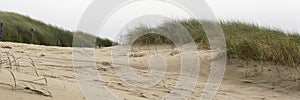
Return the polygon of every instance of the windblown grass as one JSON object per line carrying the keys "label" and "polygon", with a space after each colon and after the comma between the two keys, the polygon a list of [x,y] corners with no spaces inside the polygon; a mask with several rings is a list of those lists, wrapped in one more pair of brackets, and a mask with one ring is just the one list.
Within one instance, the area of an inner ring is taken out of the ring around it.
{"label": "windblown grass", "polygon": [[[237,21],[222,21],[221,25],[225,34],[225,36],[227,47],[227,54],[230,59],[241,59],[245,60],[266,61],[271,61],[275,62],[279,64],[295,66],[300,64],[300,35],[296,34],[287,33],[280,30],[263,27],[253,24],[249,24]],[[159,26],[155,28],[151,28],[146,26],[141,26],[136,28],[132,30],[126,35],[125,39],[127,43],[131,41],[133,36],[140,34],[150,33],[149,29],[150,30],[156,30],[167,29],[172,28],[172,23],[180,23],[189,33],[192,37],[194,41],[202,47],[210,49],[209,42],[205,32],[198,20],[193,19],[188,20],[181,20],[167,21]],[[141,37],[134,41],[134,44],[144,45],[147,44],[172,44],[172,42],[166,37],[155,34],[148,34]],[[174,31],[168,31],[172,34],[182,34],[175,29],[171,29]],[[179,39],[181,37],[176,37]]]}

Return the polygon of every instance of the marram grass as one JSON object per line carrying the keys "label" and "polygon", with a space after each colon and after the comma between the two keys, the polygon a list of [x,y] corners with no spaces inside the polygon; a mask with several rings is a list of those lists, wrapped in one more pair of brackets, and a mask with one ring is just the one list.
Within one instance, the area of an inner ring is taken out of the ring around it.
{"label": "marram grass", "polygon": [[[287,65],[296,66],[300,65],[300,36],[295,33],[287,33],[280,30],[263,27],[254,24],[250,24],[244,23],[237,21],[223,21],[220,22],[224,32],[226,41],[228,58],[233,59],[253,60],[258,61],[272,61],[279,64]],[[159,26],[154,28],[146,27],[148,26],[142,25],[132,30],[127,34],[125,38],[125,42],[130,42],[131,38],[137,34],[142,34],[149,33],[149,30],[161,30],[165,29],[172,28],[172,23],[180,23],[189,33],[193,38],[194,41],[199,44],[203,47],[209,48],[209,42],[207,37],[201,25],[198,20],[192,19],[187,20],[179,20],[167,21]],[[148,44],[172,44],[172,42],[167,38],[163,36],[155,34],[149,34],[145,35],[132,42],[139,45]],[[172,34],[184,34],[179,31],[176,32],[176,29],[173,29],[173,31],[168,31]],[[180,37],[176,37],[176,39],[180,39]],[[184,40],[181,42],[185,42]]]}
{"label": "marram grass", "polygon": [[[110,46],[114,43],[108,39],[104,39],[90,35],[86,33],[80,32],[73,32],[48,24],[46,24],[40,21],[32,19],[32,18],[15,13],[7,12],[1,12],[0,10],[0,20],[4,25],[3,32],[2,41],[12,42],[25,43],[29,43],[29,35],[30,29],[34,29],[33,42],[33,44],[53,46],[57,45],[57,41],[60,41],[60,46],[71,47],[73,42],[73,35],[76,34],[80,34],[78,38],[82,40],[77,40],[80,41],[85,41],[92,38],[97,40],[95,44],[95,45],[102,44],[102,46]],[[87,43],[81,43],[84,44],[89,44]]]}

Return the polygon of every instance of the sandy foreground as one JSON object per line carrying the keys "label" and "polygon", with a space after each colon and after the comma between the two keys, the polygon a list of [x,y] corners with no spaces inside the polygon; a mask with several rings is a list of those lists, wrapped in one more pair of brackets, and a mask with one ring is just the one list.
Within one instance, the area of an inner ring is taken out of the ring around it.
{"label": "sandy foreground", "polygon": [[[16,58],[20,65],[19,71],[13,70],[12,72],[16,79],[16,89],[14,89],[14,81],[6,63],[1,67],[0,76],[0,100],[86,100],[77,83],[75,73],[73,68],[72,53],[72,48],[58,47],[32,45],[4,42],[0,42],[0,52],[2,59],[7,59],[6,52],[8,52]],[[220,88],[214,100],[296,100],[300,99],[300,76],[296,68],[281,66],[270,63],[249,61],[230,60],[228,61],[224,78]],[[152,48],[148,50],[142,47],[140,48],[134,48],[130,53],[130,64],[135,73],[142,75],[149,73],[148,66],[149,58],[156,53],[162,55],[165,59],[167,63],[167,72],[160,83],[154,86],[146,89],[134,87],[123,82],[120,79],[116,74],[112,66],[111,55],[111,48],[107,48],[95,49],[97,69],[102,79],[101,81],[117,96],[125,100],[160,100],[166,95],[170,94],[178,80],[178,76],[180,76],[180,60],[180,54],[175,50],[173,50],[166,46],[159,46],[157,52]],[[211,59],[209,50],[199,50],[201,65],[198,83],[195,89],[189,99],[194,100],[198,100],[201,96],[210,72],[210,67]],[[31,57],[35,64],[38,72],[41,76],[37,76],[29,58],[27,54]]]}

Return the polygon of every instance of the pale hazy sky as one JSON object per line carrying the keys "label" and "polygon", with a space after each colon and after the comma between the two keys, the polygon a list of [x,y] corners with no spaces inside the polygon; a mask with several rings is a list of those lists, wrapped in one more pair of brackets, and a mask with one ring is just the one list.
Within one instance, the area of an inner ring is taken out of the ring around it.
{"label": "pale hazy sky", "polygon": [[[295,31],[300,32],[300,0],[205,0],[214,12],[217,18],[223,20],[240,20],[246,22],[252,23],[256,23],[264,26],[268,26],[290,31]],[[88,6],[93,0],[1,0],[0,7],[0,11],[10,11],[20,13],[45,22],[70,30],[75,31],[82,14]]]}

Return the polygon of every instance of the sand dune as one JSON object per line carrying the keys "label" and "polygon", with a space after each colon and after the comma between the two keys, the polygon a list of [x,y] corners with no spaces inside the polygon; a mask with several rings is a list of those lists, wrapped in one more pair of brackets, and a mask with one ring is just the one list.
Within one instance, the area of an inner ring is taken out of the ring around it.
{"label": "sand dune", "polygon": [[[14,80],[5,66],[1,69],[0,76],[0,99],[3,100],[86,100],[77,83],[73,67],[72,54],[72,48],[58,47],[31,45],[5,42],[0,42],[0,53],[2,57],[5,57],[5,52],[10,51],[15,57],[19,58],[20,66],[20,71],[13,70],[16,79],[17,89],[13,90]],[[226,70],[223,82],[220,89],[214,99],[217,100],[297,100],[300,96],[299,74],[296,68],[281,66],[267,62],[244,61],[238,60],[229,60],[227,64]],[[163,46],[159,46],[157,51],[153,49],[148,50],[144,47],[133,48],[130,53],[130,64],[136,74],[143,75],[149,73],[148,61],[150,57],[156,53],[161,55],[166,59],[167,65],[167,72],[163,79],[156,85],[150,88],[145,89],[134,87],[123,82],[121,80],[116,74],[112,65],[111,56],[111,50],[115,47],[107,48],[95,49],[97,69],[102,79],[102,83],[106,86],[116,95],[125,100],[158,100],[171,93],[178,79],[180,72],[180,56],[176,50],[172,50],[171,47]],[[210,71],[210,65],[211,59],[209,50],[199,50],[201,64],[198,84],[189,99],[194,100],[198,100],[201,96]],[[34,68],[30,65],[30,61],[27,54],[32,58],[36,65],[38,72],[41,76],[36,76]],[[47,80],[47,85],[44,80],[38,80],[45,77]]]}

